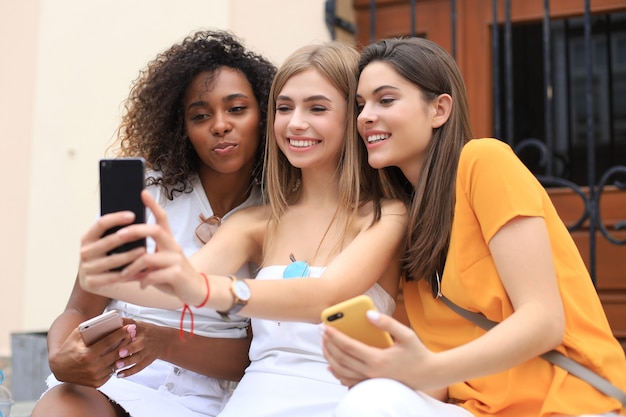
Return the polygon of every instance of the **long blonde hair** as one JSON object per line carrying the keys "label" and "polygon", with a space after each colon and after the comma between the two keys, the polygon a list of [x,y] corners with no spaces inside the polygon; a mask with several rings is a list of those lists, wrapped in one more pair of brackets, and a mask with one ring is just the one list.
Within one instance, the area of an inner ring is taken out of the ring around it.
{"label": "long blonde hair", "polygon": [[344,95],[347,105],[347,110],[344,140],[337,169],[339,192],[339,204],[335,217],[346,215],[346,231],[359,207],[368,202],[374,203],[375,214],[373,221],[380,219],[381,213],[380,203],[383,193],[378,171],[371,168],[367,162],[367,153],[363,146],[359,146],[359,140],[356,125],[356,99],[358,60],[359,54],[352,46],[334,41],[321,44],[303,46],[288,57],[277,72],[272,84],[269,97],[266,142],[264,188],[264,200],[271,208],[271,222],[276,224],[291,203],[296,202],[300,194],[299,183],[301,179],[301,170],[293,166],[279,148],[273,126],[275,121],[277,97],[289,79],[300,72],[314,68]]}

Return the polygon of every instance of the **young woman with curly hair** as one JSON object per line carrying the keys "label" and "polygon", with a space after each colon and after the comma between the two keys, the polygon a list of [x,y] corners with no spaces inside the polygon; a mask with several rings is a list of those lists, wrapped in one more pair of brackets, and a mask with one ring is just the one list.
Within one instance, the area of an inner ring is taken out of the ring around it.
{"label": "young woman with curly hair", "polygon": [[[224,31],[200,31],[188,37],[157,56],[141,73],[131,89],[118,133],[118,157],[144,157],[148,170],[146,176],[147,189],[170,216],[172,234],[186,254],[190,255],[202,247],[222,221],[236,210],[260,203],[260,181],[262,173],[268,95],[275,68],[268,60],[250,51],[233,35]],[[48,378],[49,389],[37,403],[32,416],[96,416],[100,417],[169,415],[176,416],[214,416],[220,411],[231,390],[231,382],[239,379],[248,363],[248,321],[244,319],[225,321],[214,311],[206,309],[194,311],[194,337],[179,338],[179,326],[190,329],[189,315],[186,322],[180,323],[180,311],[146,308],[86,292],[76,283],[65,310],[53,323],[48,334],[49,360],[53,374]],[[77,329],[78,324],[109,309],[117,309],[125,317],[123,328],[86,347]],[[246,264],[238,273],[250,277],[250,266]]]}

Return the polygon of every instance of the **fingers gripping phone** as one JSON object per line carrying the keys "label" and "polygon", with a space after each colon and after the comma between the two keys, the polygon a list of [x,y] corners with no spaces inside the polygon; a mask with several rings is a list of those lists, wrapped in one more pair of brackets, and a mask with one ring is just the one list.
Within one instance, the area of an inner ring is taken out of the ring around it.
{"label": "fingers gripping phone", "polygon": [[369,296],[365,295],[361,295],[327,308],[323,311],[321,317],[323,323],[336,328],[349,336],[362,342],[375,347],[384,348],[391,346],[393,341],[389,333],[382,330],[374,326],[367,318],[366,313],[369,310],[377,310],[373,302]]}
{"label": "fingers gripping phone", "polygon": [[88,346],[96,342],[107,335],[123,326],[122,318],[116,310],[112,310],[81,323],[78,327],[80,333],[86,345]]}
{"label": "fingers gripping phone", "polygon": [[[146,211],[140,195],[145,183],[145,161],[141,158],[117,158],[113,159],[100,159],[100,195],[101,215],[118,211],[129,210],[135,213],[134,223],[145,223]],[[124,252],[141,246],[146,247],[146,239],[141,239],[120,246],[112,250],[109,254]],[[115,227],[106,231],[104,236],[115,232],[121,228]]]}

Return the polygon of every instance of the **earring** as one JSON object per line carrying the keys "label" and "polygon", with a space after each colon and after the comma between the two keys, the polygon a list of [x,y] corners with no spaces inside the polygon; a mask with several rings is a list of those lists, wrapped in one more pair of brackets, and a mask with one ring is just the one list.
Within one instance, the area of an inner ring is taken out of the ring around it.
{"label": "earring", "polygon": [[437,271],[436,270],[433,278],[434,278],[431,282],[431,287],[433,298],[437,299],[441,297],[442,296],[441,283],[441,279]]}

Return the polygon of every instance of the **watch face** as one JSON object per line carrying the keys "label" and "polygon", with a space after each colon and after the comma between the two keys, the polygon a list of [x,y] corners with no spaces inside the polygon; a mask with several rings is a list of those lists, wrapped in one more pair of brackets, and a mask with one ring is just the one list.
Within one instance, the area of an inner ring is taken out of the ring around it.
{"label": "watch face", "polygon": [[240,300],[245,301],[249,300],[250,296],[250,290],[248,286],[244,281],[238,280],[234,283],[233,288],[234,290]]}

